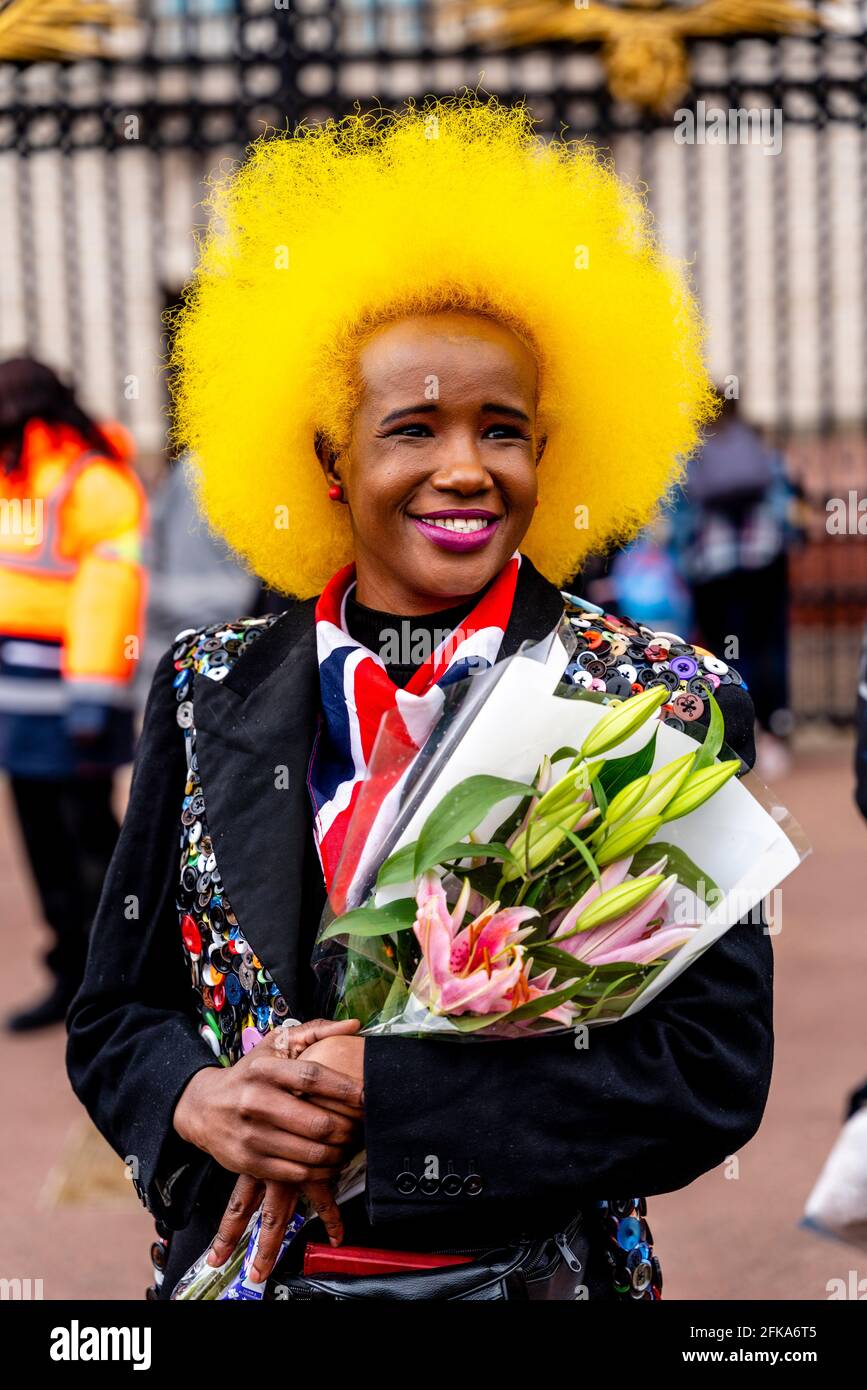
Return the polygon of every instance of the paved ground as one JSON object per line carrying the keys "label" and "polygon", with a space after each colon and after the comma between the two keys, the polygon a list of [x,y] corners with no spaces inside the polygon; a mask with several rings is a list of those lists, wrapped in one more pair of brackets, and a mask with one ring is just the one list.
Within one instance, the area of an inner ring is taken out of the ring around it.
{"label": "paved ground", "polygon": [[[777,981],[775,1077],[765,1120],[757,1138],[738,1155],[738,1177],[729,1177],[725,1165],[679,1193],[652,1199],[652,1225],[666,1275],[667,1298],[825,1299],[831,1278],[867,1277],[867,1253],[820,1240],[797,1229],[803,1203],[838,1128],[844,1094],[867,1074],[867,1039],[863,1003],[867,966],[867,832],[852,804],[849,745],[801,752],[794,771],[776,786],[811,838],[815,851],[785,891],[783,929],[775,939]],[[0,1077],[0,1163],[5,1180],[0,1188],[0,1277],[42,1278],[45,1298],[109,1299],[140,1296],[149,1278],[150,1223],[115,1161],[92,1131],[65,1078],[61,1029],[30,1040],[4,1039]],[[4,791],[0,809],[0,948],[5,965],[0,981],[0,1011],[31,996],[40,986],[36,916],[30,889],[22,873]]]}

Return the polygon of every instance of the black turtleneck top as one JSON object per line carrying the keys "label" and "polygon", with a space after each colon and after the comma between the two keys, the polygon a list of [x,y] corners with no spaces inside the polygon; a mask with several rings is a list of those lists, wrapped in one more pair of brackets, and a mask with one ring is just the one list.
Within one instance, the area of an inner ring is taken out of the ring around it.
{"label": "black turtleneck top", "polygon": [[354,590],[347,597],[345,609],[345,628],[354,639],[382,658],[388,675],[395,685],[405,688],[415,672],[441,643],[478,604],[481,594],[471,596],[460,604],[434,613],[407,617],[369,608],[356,601]]}

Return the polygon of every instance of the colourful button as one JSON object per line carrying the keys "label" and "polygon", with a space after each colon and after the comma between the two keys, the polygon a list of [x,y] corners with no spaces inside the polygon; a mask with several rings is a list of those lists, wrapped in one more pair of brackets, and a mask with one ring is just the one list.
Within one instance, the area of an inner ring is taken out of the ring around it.
{"label": "colourful button", "polygon": [[202,943],[200,933],[195,920],[190,914],[184,914],[181,919],[181,929],[182,939],[185,947],[192,957],[197,958],[202,954]]}

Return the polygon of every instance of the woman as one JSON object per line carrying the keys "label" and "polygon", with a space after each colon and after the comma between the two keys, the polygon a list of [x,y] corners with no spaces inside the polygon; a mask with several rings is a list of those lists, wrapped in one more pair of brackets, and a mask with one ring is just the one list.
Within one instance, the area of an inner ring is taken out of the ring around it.
{"label": "woman", "polygon": [[55,938],[45,960],[53,979],[47,996],[6,1020],[12,1031],[29,1031],[61,1022],[83,978],[89,927],[119,831],[111,804],[114,770],[132,759],[132,685],[141,634],[143,586],[141,543],[146,520],[144,493],[130,465],[131,441],[121,426],[98,426],[49,367],[28,357],[0,362],[0,767],[8,774],[16,815],[46,922]]}
{"label": "woman", "polygon": [[[685,1185],[750,1139],[762,1115],[771,1069],[770,938],[746,924],[733,930],[636,1019],[594,1033],[585,1052],[568,1036],[461,1047],[423,1040],[356,1036],[355,1025],[316,1022],[310,951],[366,757],[383,712],[397,704],[406,721],[434,682],[463,675],[462,650],[483,666],[550,632],[564,612],[560,583],[591,547],[645,524],[694,443],[709,400],[696,309],[676,270],[654,246],[643,207],[587,149],[537,145],[528,113],[466,98],[410,110],[389,121],[365,116],[264,143],[216,198],[217,217],[178,335],[180,428],[198,463],[200,500],[211,521],[270,585],[306,600],[279,617],[180,635],[155,675],[126,819],[101,906],[86,981],[70,1015],[69,1074],[100,1130],[133,1165],[138,1191],[172,1237],[162,1295],[215,1235],[212,1263],[223,1260],[261,1199],[266,1213],[256,1275],[267,1275],[299,1187],[320,1211],[319,1240],[411,1250],[497,1246],[524,1232],[552,1235],[614,1193],[610,1213],[639,1210],[637,1194]],[[658,1296],[658,1272],[635,1280],[618,1253],[612,1286],[605,1229],[590,1241],[584,1296]],[[729,741],[751,759],[751,702],[735,684],[722,686]],[[335,1208],[332,1180],[363,1142],[369,1163],[364,1195]],[[447,631],[452,660],[425,662]],[[136,923],[125,922],[121,905],[132,892],[140,905]],[[289,1030],[277,1026],[288,1016],[313,1021]]]}

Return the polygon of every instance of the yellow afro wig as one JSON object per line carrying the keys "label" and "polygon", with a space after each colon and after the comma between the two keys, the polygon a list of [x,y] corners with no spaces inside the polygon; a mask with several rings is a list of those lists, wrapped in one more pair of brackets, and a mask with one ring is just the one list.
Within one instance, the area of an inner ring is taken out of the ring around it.
{"label": "yellow afro wig", "polygon": [[698,441],[700,424],[713,416],[712,392],[702,357],[702,321],[681,270],[657,245],[645,205],[588,144],[538,138],[530,111],[470,93],[393,112],[363,114],[258,139],[242,167],[215,182],[210,203],[212,222],[175,336],[173,367],[178,440],[192,452],[200,506],[211,524],[261,577],[279,591],[303,597],[313,594],[353,555],[348,509],[330,503],[313,443],[319,433],[338,451],[346,447],[359,394],[356,365],[360,345],[375,328],[400,317],[451,308],[495,316],[535,347],[540,371],[538,430],[548,438],[539,473],[540,503],[522,549],[555,584],[575,573],[588,551],[629,538],[650,521]]}

